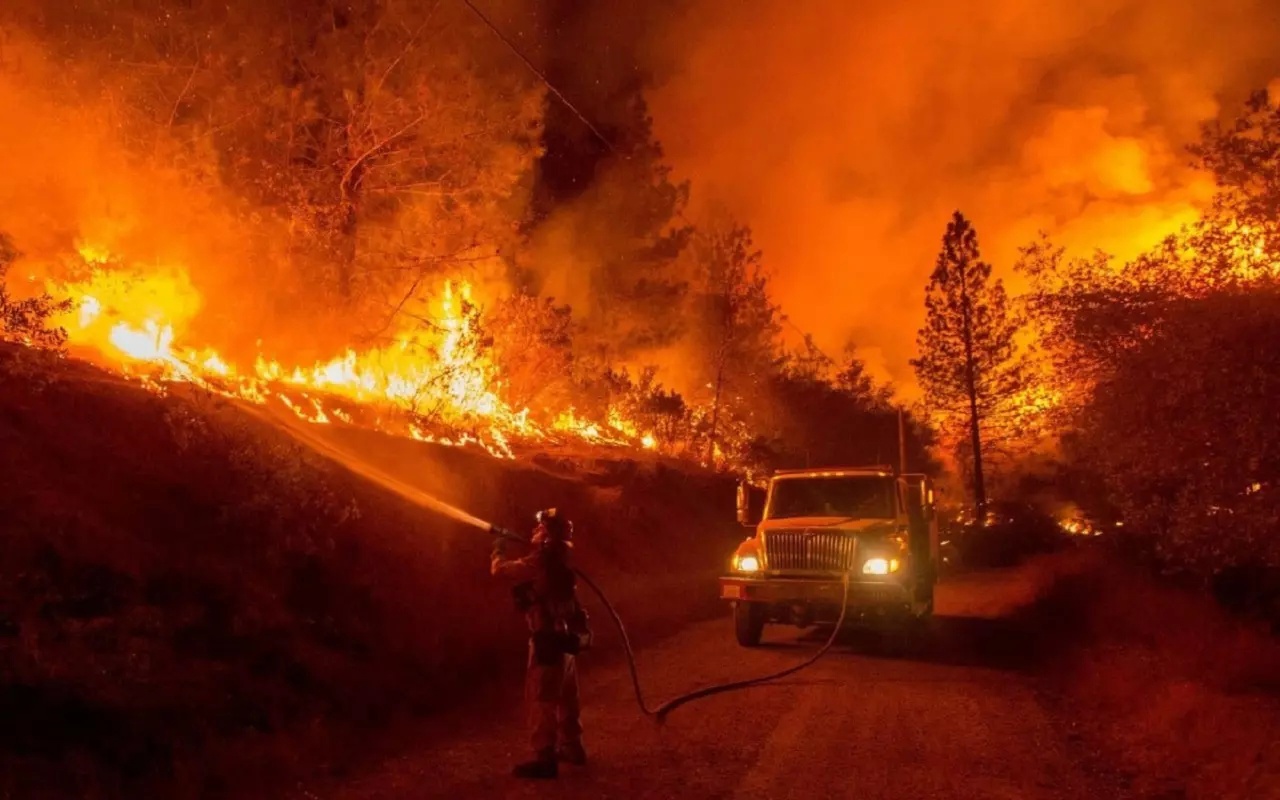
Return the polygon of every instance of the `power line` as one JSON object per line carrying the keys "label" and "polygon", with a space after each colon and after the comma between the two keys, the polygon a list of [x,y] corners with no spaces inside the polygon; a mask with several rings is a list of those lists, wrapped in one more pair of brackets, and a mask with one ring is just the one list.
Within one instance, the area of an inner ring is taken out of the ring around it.
{"label": "power line", "polygon": [[837,365],[839,363],[818,346],[811,333],[804,330],[797,325],[785,312],[782,316],[783,321],[799,334],[808,346],[833,365]]}
{"label": "power line", "polygon": [[532,73],[591,131],[594,136],[616,155],[625,158],[617,149],[575,105],[557,88],[550,81],[516,46],[471,0],[461,0],[504,44],[509,50],[517,56],[528,69]]}

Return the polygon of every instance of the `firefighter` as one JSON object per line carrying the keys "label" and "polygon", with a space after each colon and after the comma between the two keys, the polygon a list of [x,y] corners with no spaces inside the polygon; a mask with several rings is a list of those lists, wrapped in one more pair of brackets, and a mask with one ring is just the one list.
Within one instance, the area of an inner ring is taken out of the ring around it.
{"label": "firefighter", "polygon": [[574,573],[568,562],[572,546],[572,524],[553,509],[537,513],[531,552],[522,558],[506,558],[503,538],[498,540],[491,558],[491,574],[520,581],[514,589],[518,606],[526,614],[530,635],[525,691],[535,759],[515,767],[513,774],[520,778],[549,779],[557,777],[559,760],[582,766],[586,760],[579,714],[579,690],[575,655],[588,640],[585,614],[576,598]]}

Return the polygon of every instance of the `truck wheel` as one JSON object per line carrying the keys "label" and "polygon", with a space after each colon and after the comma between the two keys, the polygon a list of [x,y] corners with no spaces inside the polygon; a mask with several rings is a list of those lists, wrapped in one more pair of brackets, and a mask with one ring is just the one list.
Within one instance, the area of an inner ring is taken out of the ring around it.
{"label": "truck wheel", "polygon": [[734,623],[737,642],[744,647],[756,647],[760,643],[765,623],[765,609],[762,604],[750,602],[737,602],[734,607]]}
{"label": "truck wheel", "polygon": [[931,564],[925,569],[925,573],[917,579],[915,590],[916,610],[926,604],[930,612],[932,611],[937,577],[935,565]]}
{"label": "truck wheel", "polygon": [[904,608],[889,631],[885,642],[890,653],[897,656],[916,656],[926,651],[931,641],[932,621],[932,603],[922,609],[909,607]]}
{"label": "truck wheel", "polygon": [[909,611],[909,615],[915,622],[927,624],[932,617],[934,612],[934,602],[931,595],[927,600],[913,604]]}

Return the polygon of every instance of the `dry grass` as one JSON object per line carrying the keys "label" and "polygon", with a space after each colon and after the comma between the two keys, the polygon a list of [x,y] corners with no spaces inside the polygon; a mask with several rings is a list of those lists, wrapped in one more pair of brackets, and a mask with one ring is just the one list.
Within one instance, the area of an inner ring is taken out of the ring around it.
{"label": "dry grass", "polygon": [[1047,631],[1049,639],[1064,633],[1053,650],[1058,660],[1052,672],[1062,713],[1101,759],[1117,768],[1119,780],[1133,798],[1244,799],[1280,798],[1280,643],[1261,628],[1228,617],[1202,596],[1161,585],[1144,576],[1109,565],[1062,580],[1050,602],[1075,611],[1068,631]]}

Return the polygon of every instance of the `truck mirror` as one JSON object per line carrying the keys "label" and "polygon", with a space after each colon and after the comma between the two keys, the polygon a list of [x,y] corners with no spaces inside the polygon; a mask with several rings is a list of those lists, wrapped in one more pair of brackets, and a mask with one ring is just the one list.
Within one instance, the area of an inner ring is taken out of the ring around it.
{"label": "truck mirror", "polygon": [[746,527],[753,527],[759,523],[763,515],[764,493],[758,489],[754,489],[747,481],[740,481],[737,488],[737,519],[740,524]]}

